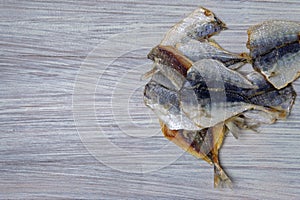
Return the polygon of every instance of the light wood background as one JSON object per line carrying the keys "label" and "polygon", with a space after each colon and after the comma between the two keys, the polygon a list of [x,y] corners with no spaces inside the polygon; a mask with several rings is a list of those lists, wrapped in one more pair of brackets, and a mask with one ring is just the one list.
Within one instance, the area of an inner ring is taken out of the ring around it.
{"label": "light wood background", "polygon": [[[251,1],[242,0],[214,1],[195,0],[187,1],[172,1],[150,0],[141,1],[127,0],[103,1],[88,0],[76,1],[67,0],[55,1],[33,0],[8,1],[2,0],[0,4],[0,176],[0,199],[136,199],[300,199],[300,155],[299,151],[300,137],[300,99],[296,101],[291,116],[286,120],[262,128],[260,133],[243,133],[237,141],[231,135],[227,137],[221,152],[221,162],[234,182],[234,190],[214,190],[213,185],[213,168],[203,161],[197,160],[162,137],[156,117],[143,105],[142,96],[143,85],[147,82],[140,80],[140,76],[151,68],[151,62],[145,58],[150,48],[157,44],[169,28],[200,5],[214,11],[230,28],[215,38],[225,48],[235,52],[247,51],[245,45],[247,38],[246,31],[249,26],[268,19],[283,19],[300,21],[300,1],[259,0]],[[300,93],[300,81],[294,83],[296,91]]]}

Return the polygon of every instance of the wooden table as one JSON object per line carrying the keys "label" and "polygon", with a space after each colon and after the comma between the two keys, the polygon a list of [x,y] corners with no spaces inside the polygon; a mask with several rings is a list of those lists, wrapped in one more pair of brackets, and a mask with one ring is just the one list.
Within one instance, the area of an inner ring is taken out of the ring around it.
{"label": "wooden table", "polygon": [[[217,190],[213,188],[213,167],[201,160],[197,160],[168,141],[161,134],[157,120],[153,113],[144,106],[142,97],[143,85],[147,82],[140,79],[141,75],[151,68],[151,62],[145,58],[150,48],[157,44],[169,28],[200,5],[212,10],[228,25],[229,29],[215,38],[225,48],[235,52],[247,51],[245,45],[247,38],[246,30],[249,26],[268,19],[300,20],[300,2],[296,0],[279,1],[275,0],[253,1],[234,0],[224,1],[163,1],[153,0],[139,1],[127,0],[105,1],[86,0],[78,1],[31,1],[21,0],[19,1],[0,1],[0,8],[0,99],[0,199],[124,199],[298,199],[300,195],[300,155],[299,151],[300,133],[300,99],[296,101],[291,115],[288,119],[269,126],[264,126],[259,133],[243,133],[237,141],[231,135],[227,137],[221,152],[221,162],[234,181],[234,189]],[[296,92],[300,92],[300,81],[294,84]]]}

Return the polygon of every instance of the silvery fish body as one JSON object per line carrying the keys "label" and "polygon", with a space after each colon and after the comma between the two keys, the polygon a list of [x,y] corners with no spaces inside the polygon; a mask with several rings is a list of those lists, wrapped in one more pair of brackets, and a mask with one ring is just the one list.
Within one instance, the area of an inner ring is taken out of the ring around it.
{"label": "silvery fish body", "polygon": [[275,123],[279,119],[285,119],[289,116],[296,98],[296,93],[291,85],[279,90],[275,88],[268,82],[265,79],[260,73],[256,72],[251,72],[245,77],[258,87],[256,90],[252,90],[241,92],[241,94],[249,97],[250,101],[254,104],[259,105],[261,109],[251,109],[241,113],[225,122],[226,126],[235,137],[238,138],[239,134],[242,130],[252,130],[256,131],[263,124],[271,124]]}
{"label": "silvery fish body", "polygon": [[253,26],[248,29],[248,39],[247,46],[250,50],[250,54],[253,58],[263,54],[267,53],[276,48],[283,46],[299,41],[300,24],[298,22],[278,20],[269,20],[271,21],[266,21],[260,24]]}
{"label": "silvery fish body", "polygon": [[181,53],[194,62],[195,62],[201,59],[214,59],[218,60],[222,62],[228,67],[234,69],[238,68],[250,60],[248,54],[237,54],[229,52],[225,50],[221,47],[214,41],[209,38],[213,35],[217,34],[223,30],[227,29],[226,25],[212,12],[205,8],[199,7],[187,17],[172,27],[167,33],[162,41],[161,40],[160,46],[171,46],[176,48]]}
{"label": "silvery fish body", "polygon": [[[191,130],[198,130],[202,128],[198,126],[186,116],[182,109],[179,97],[179,89],[177,85],[179,80],[181,83],[180,87],[183,85],[184,77],[175,70],[172,70],[172,68],[168,67],[161,64],[157,64],[160,70],[155,73],[152,77],[150,81],[146,85],[144,91],[144,101],[147,106],[153,110],[153,111],[158,117],[161,120],[172,130],[184,129]],[[166,67],[170,68],[168,71]],[[170,76],[165,76],[168,74]]]}
{"label": "silvery fish body", "polygon": [[206,39],[213,35],[214,35],[225,29],[226,29],[226,25],[218,18],[216,17],[214,13],[203,7],[199,7],[187,17],[175,25],[169,30],[160,44],[166,46],[174,46],[178,43],[182,43],[183,41],[187,41],[191,39],[200,40]]}
{"label": "silvery fish body", "polygon": [[151,80],[145,87],[144,96],[145,104],[152,109],[163,122],[172,130],[184,129],[187,130],[199,130],[210,127],[230,119],[249,110],[258,110],[267,114],[272,115],[274,119],[285,118],[289,113],[293,104],[296,95],[291,85],[281,90],[275,89],[272,85],[265,81],[263,77],[257,73],[252,73],[248,75],[248,79],[236,72],[227,68],[218,61],[210,59],[204,59],[193,64],[187,73],[186,77],[171,68],[167,66],[159,66],[159,71],[154,74]]}
{"label": "silvery fish body", "polygon": [[206,41],[200,42],[196,40],[190,40],[190,41],[183,43],[179,43],[175,46],[180,52],[192,61],[194,62],[198,61],[202,59],[213,59],[217,60],[221,62],[227,67],[232,68],[230,69],[235,69],[243,65],[248,62],[250,58],[247,54],[237,54],[226,51],[215,42],[211,40],[210,41]]}
{"label": "silvery fish body", "polygon": [[248,110],[260,110],[269,113],[276,112],[278,116],[277,118],[281,118],[279,113],[286,109],[290,110],[290,107],[294,101],[295,97],[295,93],[291,85],[280,90],[278,90],[264,80],[260,74],[252,75],[252,80],[247,79],[236,72],[227,68],[221,63],[219,61],[208,59],[195,62],[189,70],[185,81],[179,93],[182,108],[184,112],[196,125],[203,127],[210,127],[227,120],[235,116]]}
{"label": "silvery fish body", "polygon": [[300,45],[299,41],[300,35],[300,23],[296,22],[286,21],[279,21],[274,20],[270,21],[267,21],[255,26],[251,27],[248,31],[248,41],[247,46],[250,50],[250,54],[253,60],[253,66],[257,71],[261,72],[274,87],[280,89],[286,86],[293,81],[299,77],[300,73]]}

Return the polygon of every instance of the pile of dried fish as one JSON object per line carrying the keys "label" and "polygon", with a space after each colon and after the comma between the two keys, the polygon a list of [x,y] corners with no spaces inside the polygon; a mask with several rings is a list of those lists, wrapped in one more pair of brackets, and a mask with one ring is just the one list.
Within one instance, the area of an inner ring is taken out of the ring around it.
{"label": "pile of dried fish", "polygon": [[[280,21],[268,21],[252,27],[248,31],[249,38],[246,46],[250,49],[250,54],[244,53],[238,54],[227,51],[219,45],[210,37],[228,28],[213,12],[201,7],[170,29],[160,44],[152,49],[147,57],[154,62],[152,70],[144,75],[152,78],[145,87],[144,94],[145,104],[155,112],[159,119],[164,136],[191,154],[206,161],[214,166],[214,187],[223,187],[232,185],[231,181],[220,165],[218,154],[220,148],[227,133],[230,132],[237,138],[240,131],[249,129],[254,130],[262,124],[272,124],[278,119],[284,119],[290,114],[296,95],[291,83],[300,75],[300,46],[299,42],[300,24],[296,22]],[[239,72],[239,68],[247,63],[252,64],[254,70],[245,75]]]}

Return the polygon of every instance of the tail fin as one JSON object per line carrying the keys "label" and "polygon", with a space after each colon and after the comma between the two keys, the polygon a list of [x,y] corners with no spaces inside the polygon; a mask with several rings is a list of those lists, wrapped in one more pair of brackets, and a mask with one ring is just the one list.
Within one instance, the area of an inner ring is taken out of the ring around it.
{"label": "tail fin", "polygon": [[217,188],[231,188],[232,190],[232,182],[225,172],[221,167],[219,164],[214,164],[214,187]]}

